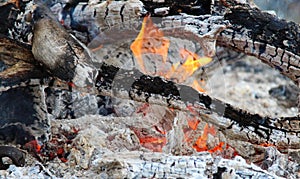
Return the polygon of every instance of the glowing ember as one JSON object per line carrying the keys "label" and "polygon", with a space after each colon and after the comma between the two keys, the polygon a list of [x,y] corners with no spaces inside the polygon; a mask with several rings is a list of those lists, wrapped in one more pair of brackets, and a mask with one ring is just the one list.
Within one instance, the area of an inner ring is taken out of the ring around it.
{"label": "glowing ember", "polygon": [[33,152],[38,153],[41,151],[41,147],[42,147],[37,140],[33,140],[29,142],[24,145],[24,148],[29,151]]}
{"label": "glowing ember", "polygon": [[152,133],[152,135],[147,133],[146,129],[140,129],[132,127],[131,128],[134,132],[138,138],[141,145],[146,148],[151,150],[154,152],[162,152],[162,148],[166,145],[167,141],[165,135],[158,135],[154,136]]}
{"label": "glowing ember", "polygon": [[189,126],[192,130],[196,130],[198,126],[198,125],[200,122],[200,120],[195,117],[191,118],[190,117],[187,121]]}
{"label": "glowing ember", "polygon": [[149,53],[154,54],[161,55],[164,63],[166,62],[167,58],[168,51],[169,45],[170,43],[168,39],[164,37],[163,32],[161,31],[155,26],[150,18],[150,16],[146,16],[143,21],[142,27],[140,32],[135,40],[131,45],[130,47],[134,55],[135,56],[140,67],[143,72],[147,72],[146,71],[142,57],[143,54],[145,54]]}
{"label": "glowing ember", "polygon": [[[170,42],[166,37],[165,39],[163,32],[156,27],[150,18],[150,16],[146,16],[143,21],[142,27],[138,35],[135,40],[130,47],[136,59],[141,71],[144,73],[147,73],[145,65],[145,61],[143,61],[143,55],[147,54],[151,54],[160,55],[162,58],[163,66],[167,61],[168,51]],[[206,57],[200,57],[195,53],[192,52],[184,48],[179,50],[180,58],[178,62],[172,64],[171,69],[163,69],[163,71],[157,70],[156,75],[162,76],[167,79],[171,79],[175,80],[179,83],[183,83],[200,67],[205,65],[209,63],[213,59]],[[142,146],[151,150],[160,152],[166,144],[166,136],[167,131],[161,129],[157,126],[153,126],[155,130],[161,134],[157,135],[153,135],[147,134],[141,129],[133,129],[133,130],[139,139],[140,143]],[[212,153],[216,151],[220,151],[224,145],[224,142],[218,143],[220,144],[211,149],[207,147],[208,134],[216,135],[216,132],[214,128],[207,125],[206,123],[202,136],[199,137],[193,146],[193,148],[199,152],[202,151],[208,151]],[[185,141],[189,143],[193,141],[194,135],[197,129],[200,122],[200,118],[192,117],[188,119],[188,127],[184,129]],[[206,92],[200,85],[198,80],[194,80],[190,85],[192,87],[197,90],[201,92]],[[137,113],[142,113],[144,117],[148,111],[149,104],[146,104],[137,109]],[[203,81],[199,82],[203,84]],[[193,114],[193,111],[190,112]]]}
{"label": "glowing ember", "polygon": [[199,137],[193,146],[197,151],[198,152],[204,151],[208,151],[207,143],[208,135],[209,134],[213,135],[214,137],[216,134],[216,132],[213,126],[210,127],[207,123],[204,128],[203,134]]}
{"label": "glowing ember", "polygon": [[268,143],[262,143],[264,144],[260,144],[260,146],[265,147],[276,146],[274,144]]}

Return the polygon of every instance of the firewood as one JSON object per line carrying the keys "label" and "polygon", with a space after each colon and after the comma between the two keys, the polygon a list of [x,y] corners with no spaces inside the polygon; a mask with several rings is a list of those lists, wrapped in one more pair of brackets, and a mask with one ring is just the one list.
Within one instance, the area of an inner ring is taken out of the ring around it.
{"label": "firewood", "polygon": [[[121,65],[109,64],[102,61],[95,65],[93,59],[93,53],[74,37],[66,31],[50,12],[38,5],[34,13],[34,35],[32,47],[33,58],[26,56],[25,62],[19,62],[18,42],[9,42],[16,46],[16,51],[12,51],[12,63],[10,63],[5,50],[0,52],[6,55],[5,62],[11,66],[1,78],[11,79],[10,72],[14,70],[14,66],[21,65],[23,68],[27,64],[40,67],[35,61],[42,64],[44,68],[50,75],[66,81],[74,88],[80,91],[87,91],[91,93],[155,104],[186,112],[196,111],[203,121],[214,125],[230,140],[246,141],[252,144],[261,144],[266,143],[274,145],[284,153],[289,149],[299,149],[300,120],[298,116],[274,118],[250,113],[246,110],[234,106],[197,91],[190,87],[178,84],[158,76],[147,75],[135,69],[124,69]],[[186,12],[195,6],[197,10],[199,4],[190,4],[186,6],[180,2],[165,1],[172,9],[170,16],[163,18],[161,27],[166,33],[179,32],[186,38],[198,40],[207,55],[215,55],[215,43],[254,56],[273,67],[281,69],[283,74],[288,77],[297,84],[299,84],[299,52],[297,47],[299,32],[298,28],[295,24],[282,21],[275,21],[281,26],[287,25],[294,34],[295,39],[290,39],[284,34],[277,35],[288,41],[277,38],[268,41],[263,37],[270,31],[265,31],[261,34],[257,32],[256,36],[247,33],[256,30],[251,25],[241,22],[234,14],[242,15],[246,17],[259,19],[253,21],[254,25],[259,25],[263,22],[253,12],[270,21],[277,20],[276,18],[244,4],[237,4],[230,1],[222,1],[229,12],[224,15],[210,15],[210,14],[194,16],[190,14],[181,14],[173,16],[179,12]],[[93,161],[95,171],[110,177],[188,177],[192,176],[201,177],[211,176],[216,178],[225,176],[232,177],[241,176],[276,177],[254,166],[246,164],[244,160],[239,157],[233,160],[214,158],[209,153],[200,153],[196,156],[174,156],[169,154],[134,152],[107,153],[97,150],[95,146],[99,148],[99,140],[96,145],[92,143],[92,139],[83,135],[101,131],[87,129],[81,132],[82,138],[78,137],[71,145],[78,145],[72,149],[72,156],[78,166],[88,169],[93,154],[98,159]],[[48,132],[50,125],[45,96],[45,90],[41,80],[36,84],[25,84],[2,91],[1,99],[8,101],[16,94],[24,94],[21,102],[8,103],[21,123],[24,116],[15,110],[23,106],[29,107],[28,111],[35,110],[35,115],[28,114],[29,126],[12,124],[12,129],[8,132],[17,131],[22,128],[30,129],[29,134],[35,133],[40,141],[49,140]],[[66,122],[79,125],[79,120],[91,124],[99,122],[99,126],[105,124],[95,120],[100,116],[89,117]],[[120,13],[121,9],[112,13],[119,16],[115,22],[126,23]],[[114,19],[106,14],[97,20]],[[2,103],[1,108],[11,112],[6,103]],[[0,135],[6,137],[6,128],[1,128]],[[120,7],[130,6],[130,2],[140,3],[134,0],[125,3]],[[264,155],[273,159],[278,153],[271,154]],[[148,8],[155,14],[156,5]],[[103,21],[104,28],[109,28],[109,23]],[[109,7],[111,1],[106,1],[104,7]],[[40,76],[31,76],[25,78],[44,78]],[[50,124],[58,129],[61,125],[54,126],[54,122]],[[66,121],[56,121],[56,123],[61,124]],[[267,161],[261,165],[268,167]],[[75,129],[68,125],[66,129]],[[96,19],[88,17],[87,21]],[[136,13],[133,20],[139,17]],[[268,27],[274,29],[270,23]],[[99,170],[106,168],[105,172]],[[3,125],[7,125],[6,120]],[[127,129],[126,125],[121,125]]]}
{"label": "firewood", "polygon": [[[46,15],[36,17],[33,45],[33,51],[34,57],[46,66],[52,74],[64,80],[71,81],[84,87],[90,87],[86,80],[93,82],[96,86],[99,94],[145,102],[167,106],[186,111],[191,107],[200,112],[200,114],[204,119],[221,127],[225,132],[229,130],[228,134],[235,136],[237,135],[235,125],[247,132],[241,139],[248,140],[259,143],[263,141],[267,141],[282,146],[293,148],[300,148],[297,135],[299,134],[299,121],[297,117],[281,118],[277,118],[263,117],[257,114],[253,114],[211,97],[205,94],[200,93],[190,87],[176,84],[173,82],[165,80],[159,77],[152,77],[144,74],[136,70],[125,70],[121,68],[103,63],[99,69],[86,63],[91,60],[89,54],[84,52],[84,48],[65,31],[63,29],[57,21]],[[286,136],[287,140],[282,141],[278,136]],[[211,33],[212,40],[218,31]],[[95,70],[99,70],[97,75],[91,75]],[[85,73],[77,73],[78,68]],[[287,127],[286,123],[294,123]],[[220,122],[219,118],[226,118]],[[40,13],[38,8],[36,16]],[[81,80],[78,84],[77,79]],[[63,70],[67,69],[68,73]],[[66,61],[70,63],[64,63]]]}

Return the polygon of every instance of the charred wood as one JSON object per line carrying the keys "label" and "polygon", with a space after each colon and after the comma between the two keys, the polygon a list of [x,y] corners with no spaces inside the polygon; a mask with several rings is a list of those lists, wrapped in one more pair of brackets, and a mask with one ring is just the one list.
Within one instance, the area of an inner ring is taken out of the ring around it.
{"label": "charred wood", "polygon": [[[299,121],[298,117],[282,118],[277,118],[263,117],[257,114],[252,114],[246,111],[232,106],[205,94],[199,93],[191,88],[186,86],[174,84],[174,82],[168,81],[158,77],[153,77],[145,75],[138,71],[126,70],[103,63],[100,69],[97,69],[89,63],[91,58],[87,52],[85,53],[83,47],[74,39],[52,18],[46,14],[40,15],[45,12],[37,9],[35,16],[36,21],[35,25],[33,45],[33,51],[34,57],[46,66],[52,74],[66,81],[73,81],[79,87],[86,87],[95,84],[100,94],[156,104],[167,106],[182,110],[187,110],[189,106],[196,109],[208,121],[218,125],[223,123],[219,121],[214,121],[213,114],[222,117],[232,122],[225,122],[228,124],[223,126],[224,130],[232,128],[232,125],[236,125],[249,131],[255,135],[255,137],[250,137],[246,134],[245,140],[253,140],[254,144],[257,140],[264,140],[280,144],[278,136],[287,136],[288,140],[282,141],[282,147],[287,146],[293,148],[299,148],[299,143],[298,139],[299,131]],[[215,28],[208,38],[214,40],[220,30]],[[220,22],[222,18],[199,17],[206,20],[209,19],[213,22]],[[197,34],[199,39],[203,38],[208,36]],[[220,25],[219,28],[222,29],[226,26]],[[96,70],[99,70],[96,76]],[[277,136],[278,132],[282,134]],[[43,41],[41,37],[44,37]]]}

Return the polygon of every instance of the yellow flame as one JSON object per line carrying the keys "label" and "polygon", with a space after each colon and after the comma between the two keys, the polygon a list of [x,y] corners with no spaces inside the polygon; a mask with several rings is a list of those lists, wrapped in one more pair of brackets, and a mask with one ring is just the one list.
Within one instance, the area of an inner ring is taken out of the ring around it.
{"label": "yellow flame", "polygon": [[199,91],[199,92],[203,92],[204,94],[205,91],[201,86],[197,80],[194,80],[192,84],[190,86]]}
{"label": "yellow flame", "polygon": [[147,72],[146,71],[143,60],[141,55],[149,53],[154,54],[161,55],[164,63],[166,63],[168,53],[168,49],[170,44],[169,40],[165,38],[162,31],[161,31],[155,26],[150,18],[150,16],[146,16],[143,21],[141,30],[140,31],[137,37],[130,47],[140,67],[143,72]]}

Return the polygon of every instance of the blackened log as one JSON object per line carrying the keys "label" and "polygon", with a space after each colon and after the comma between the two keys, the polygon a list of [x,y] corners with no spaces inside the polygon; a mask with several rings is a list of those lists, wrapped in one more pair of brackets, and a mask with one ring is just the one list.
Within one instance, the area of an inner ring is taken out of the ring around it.
{"label": "blackened log", "polygon": [[3,35],[0,34],[0,52],[1,60],[6,60],[8,64],[9,62],[7,61],[21,61],[19,60],[33,64],[36,63],[31,51],[31,46],[17,41],[9,38],[7,36]]}
{"label": "blackened log", "polygon": [[[246,4],[240,4],[236,6],[229,4],[222,8],[228,9],[225,14],[218,12],[219,16],[214,15],[193,16],[188,13],[175,16],[170,16],[166,17],[161,20],[161,30],[165,31],[165,34],[185,38],[189,38],[200,42],[204,48],[215,46],[215,40],[217,45],[228,47],[236,51],[244,53],[256,57],[273,68],[280,70],[282,74],[288,77],[297,84],[300,76],[300,62],[299,45],[299,40],[300,34],[298,25],[292,22],[281,20],[274,16]],[[130,22],[131,18],[123,21],[121,15],[121,8],[115,8],[112,3],[106,6],[100,5],[89,5],[85,8],[79,5],[75,10],[74,17],[78,22],[84,22],[91,25],[94,20],[101,30],[111,29],[111,25],[116,26],[118,24],[124,28],[132,29],[134,23]],[[219,28],[224,31],[219,34],[217,26],[222,25],[221,21],[225,22],[229,22],[226,28]],[[208,29],[213,29],[216,28],[216,32],[213,36],[205,35]],[[203,22],[209,17],[212,19],[219,19],[219,20]],[[130,8],[130,1],[123,5]],[[94,18],[92,18],[94,8],[96,13]],[[165,24],[172,24],[172,26],[166,27]],[[135,13],[134,20],[138,20]],[[90,29],[91,33],[95,32]],[[215,53],[208,52],[212,55]],[[79,15],[86,14],[83,16]],[[214,50],[211,48],[210,51]]]}
{"label": "blackened log", "polygon": [[[300,144],[297,136],[300,134],[300,122],[299,117],[284,117],[278,118],[266,117],[256,114],[252,114],[244,110],[238,108],[202,93],[200,93],[190,87],[176,84],[173,82],[165,80],[159,77],[154,77],[142,74],[142,73],[136,70],[126,70],[110,65],[103,64],[99,71],[96,81],[96,86],[98,89],[100,94],[116,97],[125,98],[137,101],[145,102],[167,106],[184,111],[193,110],[198,111],[203,120],[212,123],[220,128],[223,132],[228,134],[227,136],[234,138],[238,136],[239,140],[243,140],[258,144],[267,142],[271,143],[283,149],[290,148],[299,148]],[[240,130],[243,130],[243,136],[240,132],[236,133],[236,127],[232,126],[238,126]]]}
{"label": "blackened log", "polygon": [[11,3],[7,3],[1,6],[0,7],[0,20],[1,24],[0,25],[0,34],[3,34],[7,35],[10,28],[11,30],[14,26],[14,23],[16,20],[18,12],[18,10],[15,4]]}
{"label": "blackened log", "polygon": [[5,142],[12,142],[23,145],[28,142],[38,139],[41,143],[49,140],[50,130],[50,121],[49,116],[45,113],[46,109],[44,90],[40,83],[36,83],[37,80],[31,82],[26,85],[20,87],[10,88],[5,91],[1,91],[0,100],[0,139]]}

